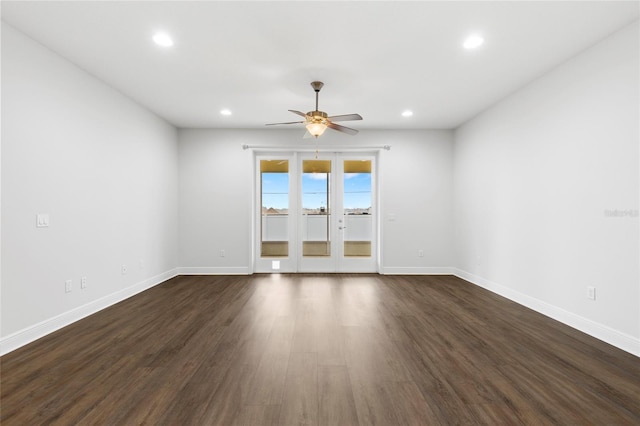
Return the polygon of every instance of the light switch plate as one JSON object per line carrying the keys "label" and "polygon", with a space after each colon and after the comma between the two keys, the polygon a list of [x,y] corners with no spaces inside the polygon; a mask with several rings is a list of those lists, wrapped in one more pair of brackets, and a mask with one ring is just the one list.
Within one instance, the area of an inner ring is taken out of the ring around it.
{"label": "light switch plate", "polygon": [[37,214],[37,218],[36,225],[38,227],[48,227],[49,225],[49,215],[45,213],[43,214]]}

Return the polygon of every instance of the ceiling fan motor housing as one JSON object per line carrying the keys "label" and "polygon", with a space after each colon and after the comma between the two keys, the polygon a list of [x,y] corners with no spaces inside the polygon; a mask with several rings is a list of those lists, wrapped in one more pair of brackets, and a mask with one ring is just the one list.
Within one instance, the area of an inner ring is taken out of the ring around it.
{"label": "ceiling fan motor housing", "polygon": [[316,110],[314,111],[310,111],[306,113],[307,117],[308,117],[307,120],[311,122],[321,122],[326,124],[328,115],[325,112]]}

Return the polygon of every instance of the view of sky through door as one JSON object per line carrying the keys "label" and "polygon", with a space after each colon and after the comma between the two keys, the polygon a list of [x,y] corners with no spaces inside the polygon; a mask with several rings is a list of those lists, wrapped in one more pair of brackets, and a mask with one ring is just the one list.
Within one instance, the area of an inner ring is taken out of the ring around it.
{"label": "view of sky through door", "polygon": [[[345,173],[345,191],[344,206],[346,210],[365,209],[370,209],[371,205],[371,173]],[[288,194],[289,186],[289,178],[288,174],[276,173],[265,173],[263,176],[263,190],[262,207],[266,209],[288,210],[288,197],[283,194]],[[311,192],[319,192],[326,189],[326,174],[322,173],[303,174],[303,185],[311,190]],[[308,194],[303,201],[303,205],[320,205],[323,196],[318,194],[314,195]]]}
{"label": "view of sky through door", "polygon": [[289,199],[288,195],[289,189],[289,175],[284,173],[262,173],[262,198],[263,208],[284,209],[288,209]]}
{"label": "view of sky through door", "polygon": [[362,213],[369,214],[371,209],[371,192],[372,186],[371,177],[371,173],[344,173],[344,197],[343,206],[346,214],[355,213]]}

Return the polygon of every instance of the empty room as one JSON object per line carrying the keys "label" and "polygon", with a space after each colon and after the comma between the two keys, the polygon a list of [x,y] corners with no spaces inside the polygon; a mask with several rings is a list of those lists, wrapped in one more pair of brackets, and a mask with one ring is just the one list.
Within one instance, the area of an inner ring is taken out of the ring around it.
{"label": "empty room", "polygon": [[0,424],[5,425],[452,425],[636,425],[640,423],[640,9],[638,1],[192,1],[1,1]]}

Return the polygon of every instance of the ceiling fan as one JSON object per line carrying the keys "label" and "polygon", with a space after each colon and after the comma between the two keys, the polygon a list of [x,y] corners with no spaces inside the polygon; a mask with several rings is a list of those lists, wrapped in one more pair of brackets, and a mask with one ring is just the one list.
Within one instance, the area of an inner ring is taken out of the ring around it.
{"label": "ceiling fan", "polygon": [[335,123],[337,121],[342,121],[363,120],[359,114],[349,114],[332,116],[328,116],[327,113],[318,110],[318,96],[321,89],[325,84],[319,81],[315,81],[310,83],[316,94],[316,99],[315,110],[305,113],[294,110],[287,110],[300,116],[304,117],[304,121],[276,123],[271,123],[266,125],[297,124],[304,123],[309,135],[317,138],[324,133],[327,127],[338,131],[352,135],[356,135],[358,130],[343,126]]}

